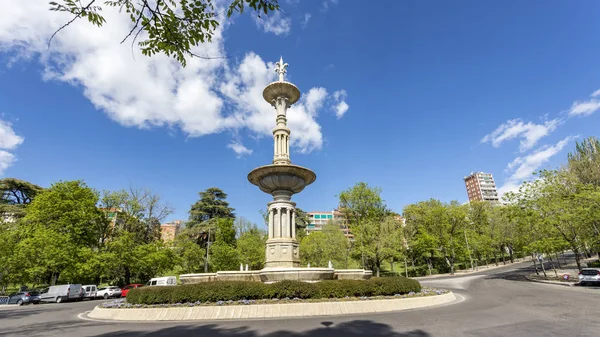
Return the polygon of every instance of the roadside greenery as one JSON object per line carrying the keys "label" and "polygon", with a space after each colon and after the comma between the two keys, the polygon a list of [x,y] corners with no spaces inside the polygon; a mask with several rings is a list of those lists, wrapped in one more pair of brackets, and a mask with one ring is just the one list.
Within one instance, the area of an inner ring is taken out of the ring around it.
{"label": "roadside greenery", "polygon": [[[334,218],[319,231],[306,236],[305,228],[311,220],[298,208],[297,231],[302,266],[327,267],[330,260],[336,269],[363,268],[372,270],[376,276],[418,276],[477,268],[480,264],[513,262],[517,258],[532,256],[536,270],[546,275],[548,267],[556,274],[561,265],[561,253],[566,250],[574,251],[579,269],[586,266],[580,260],[600,252],[600,142],[592,137],[578,143],[568,157],[568,164],[560,169],[540,171],[532,181],[523,183],[518,190],[505,195],[505,204],[444,202],[433,199],[406,205],[401,216],[385,205],[380,189],[361,182],[339,194],[340,218]],[[174,210],[157,195],[148,189],[132,187],[125,190],[100,192],[89,187],[82,181],[59,181],[46,188],[14,178],[0,179],[0,262],[0,289],[24,285],[39,286],[60,283],[106,283],[120,285],[145,282],[152,277],[224,270],[239,270],[241,265],[255,271],[264,267],[266,233],[255,224],[234,214],[223,191],[213,187],[199,193],[199,199],[189,207],[189,220],[173,241],[161,241],[160,225]],[[339,226],[350,229],[353,239],[346,238]]]}
{"label": "roadside greenery", "polygon": [[357,297],[388,296],[420,291],[421,287],[418,281],[402,277],[394,277],[392,278],[375,278],[368,280],[331,280],[314,283],[310,283],[298,281],[283,281],[271,284],[264,284],[260,282],[244,281],[219,281],[171,287],[145,287],[133,289],[127,296],[127,302],[134,304],[162,304],[228,301],[268,299],[282,299],[286,298],[311,299]]}

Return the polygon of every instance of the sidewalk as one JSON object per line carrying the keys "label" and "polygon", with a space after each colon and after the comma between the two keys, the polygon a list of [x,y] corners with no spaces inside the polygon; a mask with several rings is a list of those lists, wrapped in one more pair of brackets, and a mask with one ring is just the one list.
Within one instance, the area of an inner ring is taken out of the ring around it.
{"label": "sidewalk", "polygon": [[438,274],[416,277],[411,277],[417,280],[424,279],[422,280],[431,279],[445,277],[454,277],[463,276],[471,274],[474,274],[491,270],[499,269],[507,267],[512,266],[526,262],[531,262],[531,257],[524,257],[526,258],[516,259],[514,263],[510,263],[508,260],[506,265],[499,262],[497,267],[495,263],[482,266],[479,266],[474,270],[469,269],[465,270],[456,271],[454,275],[448,273],[442,274]]}

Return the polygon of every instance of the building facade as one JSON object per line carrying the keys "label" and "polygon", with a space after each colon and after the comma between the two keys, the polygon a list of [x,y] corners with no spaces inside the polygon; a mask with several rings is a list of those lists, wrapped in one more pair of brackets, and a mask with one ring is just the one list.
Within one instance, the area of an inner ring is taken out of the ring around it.
{"label": "building facade", "polygon": [[160,225],[161,240],[164,242],[170,242],[174,240],[176,235],[178,234],[182,226],[182,221],[180,220],[176,220],[171,222],[165,223]]}
{"label": "building facade", "polygon": [[469,202],[476,201],[488,201],[494,203],[499,203],[499,198],[495,182],[491,173],[477,172],[472,172],[471,174],[463,179],[466,187],[469,200]]}
{"label": "building facade", "polygon": [[335,210],[327,212],[307,212],[309,223],[306,228],[307,234],[310,235],[310,233],[322,230],[324,225],[331,221],[339,225],[340,229],[344,234],[348,238],[353,240],[354,236],[350,231],[349,227],[343,215],[339,210],[335,209]]}

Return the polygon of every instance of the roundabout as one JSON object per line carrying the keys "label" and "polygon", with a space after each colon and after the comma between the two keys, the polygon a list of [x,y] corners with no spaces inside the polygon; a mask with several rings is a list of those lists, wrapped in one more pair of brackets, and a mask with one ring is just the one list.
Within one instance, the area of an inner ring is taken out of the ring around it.
{"label": "roundabout", "polygon": [[458,299],[448,304],[425,308],[383,313],[365,313],[330,316],[313,316],[298,318],[266,318],[262,319],[207,321],[140,321],[136,322],[116,321],[101,321],[86,319],[84,313],[92,310],[101,303],[94,301],[18,307],[0,311],[0,336],[52,336],[59,335],[63,337],[86,336],[118,337],[131,336],[155,337],[172,336],[263,337],[290,336],[294,337],[323,336],[333,337],[386,336],[390,337],[423,336],[591,336],[598,330],[597,313],[597,304],[600,299],[600,289],[589,287],[567,287],[530,282],[524,277],[534,271],[531,265],[526,262],[464,276],[443,277],[419,280],[423,285],[442,288],[451,290]]}
{"label": "roundabout", "polygon": [[146,308],[105,308],[98,306],[88,313],[87,317],[92,319],[124,321],[170,321],[237,320],[255,319],[298,318],[317,316],[330,316],[362,314],[382,313],[424,308],[446,304],[456,301],[456,297],[451,291],[438,295],[404,298],[370,299],[366,300],[306,302],[298,303],[279,303],[275,300],[273,304],[222,305],[160,308],[162,307]]}

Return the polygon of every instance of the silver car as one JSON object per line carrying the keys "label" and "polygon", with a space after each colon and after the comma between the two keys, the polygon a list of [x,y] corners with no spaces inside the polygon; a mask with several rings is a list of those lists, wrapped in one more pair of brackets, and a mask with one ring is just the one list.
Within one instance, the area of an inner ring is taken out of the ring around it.
{"label": "silver car", "polygon": [[10,295],[7,304],[15,304],[20,305],[33,303],[34,304],[39,304],[40,302],[40,297],[38,292],[34,291],[23,291]]}
{"label": "silver car", "polygon": [[579,280],[581,285],[586,285],[584,284],[592,283],[600,285],[600,268],[583,268],[579,273]]}

